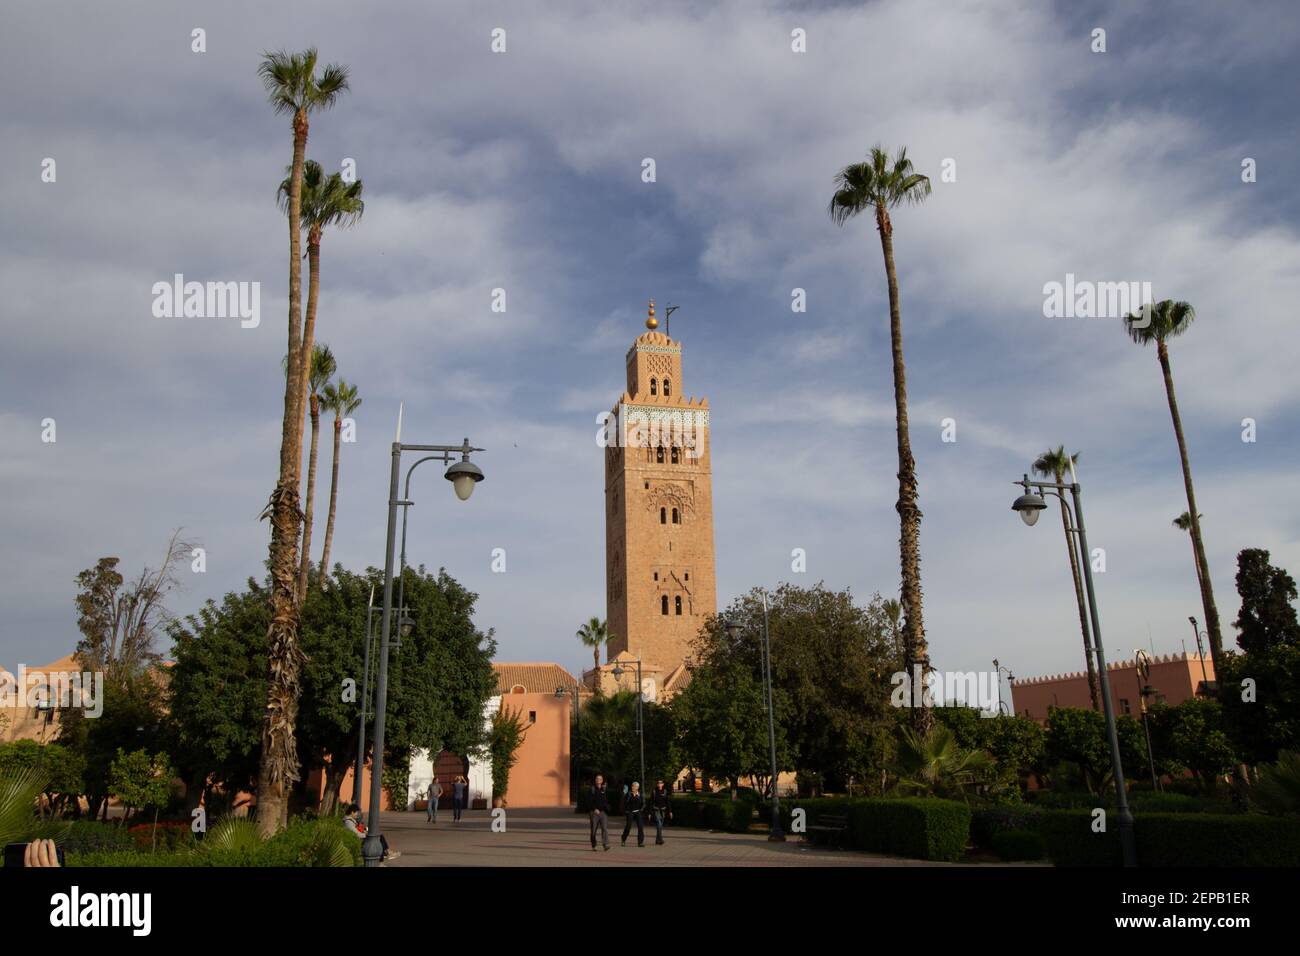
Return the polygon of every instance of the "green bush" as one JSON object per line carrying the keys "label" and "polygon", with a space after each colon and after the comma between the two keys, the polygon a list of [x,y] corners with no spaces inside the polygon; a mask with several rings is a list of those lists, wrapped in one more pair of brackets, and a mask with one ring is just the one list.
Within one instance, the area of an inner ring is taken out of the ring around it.
{"label": "green bush", "polygon": [[746,832],[753,818],[754,810],[753,802],[748,799],[731,800],[729,794],[703,799],[703,825],[710,829],[731,832]]}
{"label": "green bush", "polygon": [[960,802],[931,798],[872,798],[848,803],[850,835],[855,848],[918,859],[942,861],[957,861],[963,854],[969,837],[971,814],[969,806]]}
{"label": "green bush", "polygon": [[[1135,821],[1136,852],[1140,866],[1300,866],[1300,820],[1259,816],[1250,814],[1170,813],[1142,813]],[[1122,864],[1118,824],[1111,815],[1106,833],[1093,833],[1090,811],[1051,811],[1041,814],[1040,829],[1049,859],[1059,866],[1117,866]]]}
{"label": "green bush", "polygon": [[1013,832],[1030,830],[1038,831],[1038,818],[1042,812],[1032,807],[1018,806],[991,806],[972,810],[970,837],[974,845],[982,849],[996,852],[993,841],[996,836],[1003,832]]}
{"label": "green bush", "polygon": [[[795,797],[781,799],[780,806],[782,827],[788,833],[792,832],[793,814],[796,809],[804,810],[804,821],[807,826],[815,825],[824,813],[846,814],[851,802],[845,797],[837,797],[805,798]],[[762,803],[757,808],[760,820],[765,824],[770,825],[771,815],[771,803]]]}
{"label": "green bush", "polygon": [[343,826],[338,817],[319,820],[296,819],[269,839],[251,844],[241,840],[236,846],[205,846],[152,853],[147,850],[102,850],[65,854],[68,867],[320,867],[337,865],[345,858],[353,866],[361,865],[361,841]]}
{"label": "green bush", "polygon": [[1021,829],[1005,829],[995,833],[991,840],[991,848],[1003,861],[1026,861],[1041,860],[1045,854],[1045,848],[1041,835],[1033,830]]}
{"label": "green bush", "polygon": [[130,850],[136,847],[136,841],[127,830],[115,824],[84,820],[78,820],[71,823],[60,841],[66,855]]}

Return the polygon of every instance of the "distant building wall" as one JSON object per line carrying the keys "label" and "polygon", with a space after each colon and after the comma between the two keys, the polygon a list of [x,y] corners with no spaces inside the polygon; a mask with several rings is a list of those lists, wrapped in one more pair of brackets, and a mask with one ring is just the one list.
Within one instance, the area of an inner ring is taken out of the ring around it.
{"label": "distant building wall", "polygon": [[[1046,724],[1049,707],[1092,708],[1086,672],[1074,672],[1027,679],[1018,679],[1012,682],[1012,697],[1016,713]],[[1213,664],[1209,657],[1183,653],[1152,657],[1149,683],[1155,691],[1148,704],[1165,703],[1176,705],[1196,695],[1202,682],[1216,680]],[[1108,663],[1108,674],[1115,714],[1129,714],[1136,716],[1140,713],[1139,682],[1135,660]]]}

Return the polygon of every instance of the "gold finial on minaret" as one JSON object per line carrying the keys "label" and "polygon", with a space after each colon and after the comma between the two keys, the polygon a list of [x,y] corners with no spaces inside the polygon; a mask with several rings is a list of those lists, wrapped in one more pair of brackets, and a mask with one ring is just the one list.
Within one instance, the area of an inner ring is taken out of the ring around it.
{"label": "gold finial on minaret", "polygon": [[646,327],[651,330],[656,329],[659,323],[655,315],[655,308],[653,299],[649,299],[648,316],[646,322]]}

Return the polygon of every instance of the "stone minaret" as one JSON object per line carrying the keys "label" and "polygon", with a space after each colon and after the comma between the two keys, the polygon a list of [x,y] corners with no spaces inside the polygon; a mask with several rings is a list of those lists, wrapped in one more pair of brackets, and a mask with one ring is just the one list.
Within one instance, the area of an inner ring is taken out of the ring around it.
{"label": "stone minaret", "polygon": [[655,330],[659,324],[651,301],[646,331],[636,339],[626,356],[627,388],[613,411],[625,437],[625,448],[611,440],[605,451],[607,623],[617,638],[609,643],[610,658],[626,650],[666,677],[686,660],[705,616],[716,613],[716,599],[708,409],[707,400],[684,396],[680,343]]}

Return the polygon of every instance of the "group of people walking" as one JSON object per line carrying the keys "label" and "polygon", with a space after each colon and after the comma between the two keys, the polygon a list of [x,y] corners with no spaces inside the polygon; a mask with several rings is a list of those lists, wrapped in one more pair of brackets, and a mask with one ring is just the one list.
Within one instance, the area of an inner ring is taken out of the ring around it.
{"label": "group of people walking", "polygon": [[[642,848],[645,844],[644,815],[649,812],[654,823],[656,832],[655,845],[664,845],[663,828],[665,821],[672,818],[670,794],[663,780],[658,780],[648,802],[640,790],[640,782],[634,782],[624,789],[623,810],[626,819],[621,838],[621,845],[625,846],[634,824],[637,832],[637,845]],[[598,830],[605,851],[609,851],[608,817],[611,809],[604,776],[597,773],[589,795],[590,805],[590,839],[592,851],[596,851]]]}
{"label": "group of people walking", "polygon": [[[464,776],[457,775],[452,782],[453,812],[453,822],[460,822],[465,805],[467,801],[468,785]],[[427,791],[427,822],[436,824],[437,820],[439,802],[445,791],[439,779],[435,775]]]}

